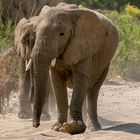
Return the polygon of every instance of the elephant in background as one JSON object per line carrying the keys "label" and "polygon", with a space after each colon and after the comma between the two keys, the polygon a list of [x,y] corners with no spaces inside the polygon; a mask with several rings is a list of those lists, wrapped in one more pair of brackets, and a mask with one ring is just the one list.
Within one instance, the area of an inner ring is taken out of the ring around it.
{"label": "elephant in background", "polygon": [[[34,86],[33,82],[34,78],[33,69],[32,67],[29,72],[25,70],[28,60],[29,62],[31,52],[33,48],[35,40],[34,32],[33,30],[33,26],[31,25],[36,22],[38,17],[36,15],[28,20],[25,18],[21,19],[17,25],[15,29],[14,36],[14,45],[16,49],[17,54],[20,56],[19,68],[19,90],[19,96],[20,110],[18,114],[18,117],[22,119],[27,119],[32,117],[31,104],[32,102],[33,104],[34,92]],[[49,80],[48,90],[47,88],[48,92],[46,94],[46,99],[43,111],[42,118],[42,119],[49,120],[50,120],[49,105],[49,97],[51,97],[52,98],[51,103],[52,103],[56,102],[54,100],[52,88],[50,81]],[[24,40],[24,42],[21,41]],[[55,106],[54,104],[53,106]]]}
{"label": "elephant in background", "polygon": [[[37,128],[40,124],[40,119],[43,106],[45,101],[47,89],[48,80],[49,74],[49,70],[51,70],[51,79],[53,86],[55,94],[57,105],[58,114],[57,121],[52,128],[57,131],[63,131],[72,134],[84,133],[86,126],[83,120],[82,111],[82,107],[85,97],[87,97],[87,106],[88,114],[92,124],[92,131],[101,129],[97,116],[97,105],[98,95],[99,91],[108,72],[109,67],[113,56],[117,48],[118,44],[118,33],[116,27],[112,24],[110,20],[103,15],[95,11],[79,6],[75,5],[71,5],[62,3],[54,7],[45,6],[40,13],[36,22],[32,23],[33,29],[32,31],[35,37],[35,43],[30,55],[30,59],[27,65],[26,69],[28,70],[32,66],[34,74],[34,92],[33,117],[33,126]],[[72,98],[70,104],[70,111],[71,121],[67,123],[68,106],[67,89],[70,85],[73,89]],[[23,44],[24,40],[21,41]]]}
{"label": "elephant in background", "polygon": [[64,1],[62,0],[52,0],[54,1],[50,0],[0,0],[0,12],[1,16],[4,21],[8,19],[9,18],[16,23],[18,23],[19,20],[24,17],[26,18],[30,18],[30,17],[38,15],[44,5],[48,5],[53,6],[57,5],[58,3]]}

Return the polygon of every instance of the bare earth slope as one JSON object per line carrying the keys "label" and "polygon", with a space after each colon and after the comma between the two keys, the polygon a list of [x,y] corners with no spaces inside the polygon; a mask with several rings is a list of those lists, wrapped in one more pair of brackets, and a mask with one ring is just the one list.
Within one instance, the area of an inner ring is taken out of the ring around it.
{"label": "bare earth slope", "polygon": [[88,128],[84,134],[72,135],[71,135],[64,133],[56,132],[52,130],[51,131],[51,126],[54,122],[55,121],[55,117],[53,117],[51,121],[45,122],[41,122],[41,126],[38,128],[33,128],[32,125],[32,120],[21,120],[17,118],[17,114],[15,113],[10,113],[6,115],[0,115],[0,140],[58,140],[112,140],[140,140],[140,83],[130,83],[123,82],[123,84],[120,83],[118,84],[111,82],[112,83],[105,84],[101,89],[98,103],[99,109],[99,119],[101,123],[103,130],[94,132],[88,132]]}

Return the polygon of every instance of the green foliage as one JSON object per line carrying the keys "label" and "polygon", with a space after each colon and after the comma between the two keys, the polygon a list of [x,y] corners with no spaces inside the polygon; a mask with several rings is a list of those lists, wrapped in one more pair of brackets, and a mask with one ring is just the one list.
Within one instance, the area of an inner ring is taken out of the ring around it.
{"label": "green foliage", "polygon": [[9,20],[6,22],[4,24],[0,18],[0,51],[5,48],[11,47],[9,46],[13,43],[11,43],[12,41],[13,33],[13,29],[12,22],[13,21]]}
{"label": "green foliage", "polygon": [[[112,70],[113,70],[115,74],[121,74],[123,77],[128,79],[140,81],[140,21],[138,16],[131,13],[131,14],[127,11],[125,10],[123,13],[119,14],[115,11],[112,12],[107,15],[110,19],[112,19],[118,28],[120,39],[119,48],[118,46],[117,52],[113,60],[112,66]],[[132,8],[131,10],[133,11]]]}
{"label": "green foliage", "polygon": [[65,2],[72,3],[81,4],[86,6],[90,8],[106,9],[113,9],[111,10],[115,9],[119,10],[119,11],[123,9],[125,5],[129,3],[138,7],[140,7],[140,3],[139,0],[65,0]]}
{"label": "green foliage", "polygon": [[132,5],[128,4],[128,6],[127,4],[124,10],[127,14],[129,14],[133,16],[140,17],[140,9]]}

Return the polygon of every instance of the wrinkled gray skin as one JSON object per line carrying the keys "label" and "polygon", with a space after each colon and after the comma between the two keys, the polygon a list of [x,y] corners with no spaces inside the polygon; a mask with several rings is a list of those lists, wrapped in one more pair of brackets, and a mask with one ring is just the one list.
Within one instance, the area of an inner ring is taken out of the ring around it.
{"label": "wrinkled gray skin", "polygon": [[[107,74],[110,62],[115,52],[118,45],[118,34],[116,29],[114,26],[106,17],[99,13],[85,8],[79,7],[75,5],[59,4],[58,6],[50,8],[51,7],[44,7],[41,12],[37,21],[33,26],[34,28],[34,33],[36,37],[34,46],[32,52],[30,56],[33,62],[34,80],[34,92],[35,94],[33,110],[33,126],[37,128],[40,124],[40,118],[43,106],[45,101],[47,88],[46,84],[48,84],[49,68],[51,63],[54,58],[56,58],[56,62],[55,66],[50,68],[51,70],[52,81],[55,93],[57,103],[58,113],[57,122],[54,124],[53,129],[59,131],[63,131],[72,134],[83,133],[86,128],[82,115],[82,105],[86,95],[87,97],[87,106],[88,114],[92,124],[92,130],[97,130],[101,129],[97,116],[97,102],[99,90]],[[72,98],[70,104],[70,108],[71,122],[67,122],[68,104],[67,91],[67,87],[72,86],[74,90],[73,91]]]}
{"label": "wrinkled gray skin", "polygon": [[[32,117],[32,115],[31,104],[33,103],[34,95],[34,86],[33,81],[34,79],[33,68],[31,67],[30,71],[26,71],[25,68],[26,68],[26,64],[29,60],[31,52],[33,48],[35,40],[35,38],[33,30],[32,23],[35,23],[38,17],[33,17],[28,20],[25,18],[21,19],[17,25],[15,29],[14,36],[14,46],[16,47],[17,53],[20,56],[19,61],[20,61],[19,64],[19,96],[20,110],[18,114],[18,117],[22,119],[27,119]],[[50,80],[49,78],[49,83],[46,95],[46,99],[43,111],[42,118],[42,119],[49,120],[50,120],[49,107],[49,97],[51,97],[51,103],[54,103],[55,101],[53,93],[51,83],[50,85]],[[21,43],[22,40],[24,40],[25,41]],[[55,109],[55,105],[53,105],[54,107]]]}
{"label": "wrinkled gray skin", "polygon": [[62,0],[52,0],[54,1],[50,0],[0,0],[0,12],[3,20],[7,20],[7,18],[11,18],[15,23],[18,23],[19,20],[24,17],[27,18],[29,18],[33,16],[38,15],[44,5],[48,5],[53,6],[57,5],[60,2],[62,2]]}

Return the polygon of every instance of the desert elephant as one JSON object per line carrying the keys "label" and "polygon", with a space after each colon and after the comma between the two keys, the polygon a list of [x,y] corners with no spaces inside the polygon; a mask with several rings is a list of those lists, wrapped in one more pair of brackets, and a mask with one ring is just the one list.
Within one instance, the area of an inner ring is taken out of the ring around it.
{"label": "desert elephant", "polygon": [[[32,51],[34,45],[35,39],[33,28],[32,24],[35,23],[38,17],[36,16],[34,17],[33,17],[28,20],[25,18],[21,19],[17,25],[15,29],[14,36],[14,45],[16,48],[17,53],[20,57],[20,61],[19,65],[20,69],[19,79],[19,94],[20,92],[19,98],[20,106],[20,110],[18,114],[18,117],[22,119],[27,119],[31,117],[32,117],[31,104],[32,102],[33,104],[34,92],[34,86],[33,82],[34,78],[33,75],[33,71],[31,68],[29,72],[25,70],[28,59],[29,61],[31,51]],[[48,120],[50,119],[49,106],[49,96],[53,96],[53,93],[51,85],[52,84],[48,85],[48,91],[46,96],[46,100],[43,111],[42,118],[42,119],[46,119]],[[24,42],[22,42],[22,40],[23,38]],[[51,101],[52,102],[54,103],[55,102]],[[49,82],[50,84],[50,81]]]}
{"label": "desert elephant", "polygon": [[[63,131],[71,134],[75,134],[82,133],[86,130],[86,126],[83,120],[82,113],[82,105],[86,95],[87,97],[88,103],[88,115],[91,120],[92,124],[92,130],[97,130],[101,129],[97,116],[97,104],[98,94],[101,86],[107,74],[110,64],[110,63],[118,45],[118,33],[116,27],[112,24],[110,20],[103,15],[95,11],[79,6],[71,6],[67,4],[60,4],[55,7],[51,7],[45,6],[42,10],[39,15],[37,22],[34,24],[33,22],[34,29],[35,41],[33,49],[31,53],[29,62],[27,65],[26,69],[30,69],[30,65],[33,64],[34,78],[34,93],[35,95],[33,109],[33,126],[37,128],[40,124],[40,118],[42,110],[45,100],[46,93],[49,73],[49,68],[51,71],[51,75],[53,86],[55,93],[57,104],[58,113],[57,122],[53,125],[52,129],[59,131]],[[71,121],[67,122],[68,105],[67,90],[67,85],[69,88],[69,82],[73,88],[72,99],[71,98],[70,109]],[[42,11],[44,11],[45,8],[47,12],[42,15]]]}

